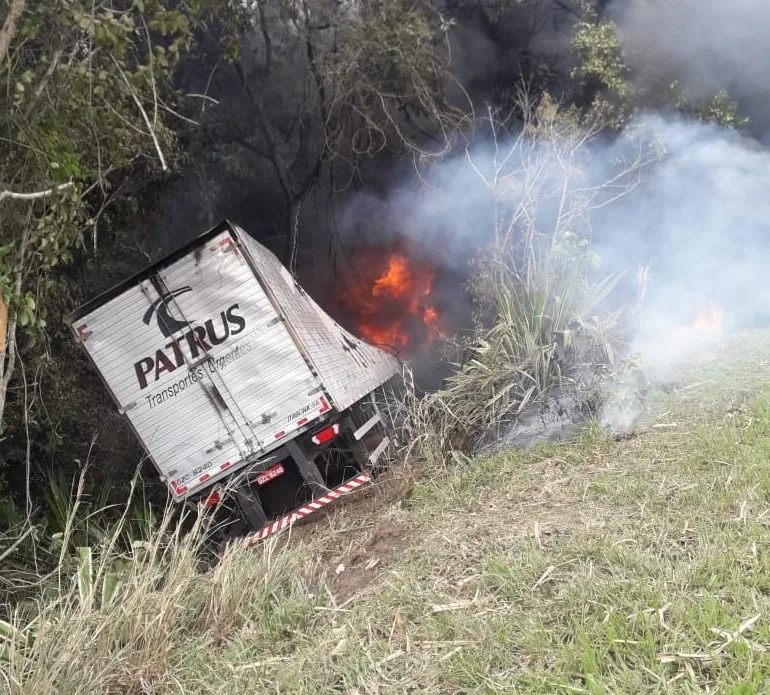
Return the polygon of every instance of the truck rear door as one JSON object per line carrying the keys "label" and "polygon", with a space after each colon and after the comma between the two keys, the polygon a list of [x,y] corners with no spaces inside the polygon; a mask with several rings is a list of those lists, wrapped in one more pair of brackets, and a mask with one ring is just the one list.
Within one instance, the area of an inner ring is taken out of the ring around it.
{"label": "truck rear door", "polygon": [[172,262],[149,271],[134,285],[77,319],[72,326],[176,498],[181,499],[245,464],[247,460],[276,447],[306,413],[311,420],[329,408],[318,383],[249,266],[238,250],[229,231],[224,231]]}

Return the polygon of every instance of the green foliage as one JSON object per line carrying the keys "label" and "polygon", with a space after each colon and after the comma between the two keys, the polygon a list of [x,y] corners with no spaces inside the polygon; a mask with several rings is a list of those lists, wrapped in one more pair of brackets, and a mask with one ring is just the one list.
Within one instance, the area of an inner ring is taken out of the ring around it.
{"label": "green foliage", "polygon": [[74,549],[74,571],[77,589],[77,597],[83,609],[107,610],[112,602],[118,599],[136,565],[141,563],[148,541],[133,541],[129,552],[116,552],[99,561],[95,558],[93,548],[86,546],[79,546]]}
{"label": "green foliage", "polygon": [[49,488],[45,495],[46,509],[46,530],[51,535],[52,546],[58,550],[66,544],[66,553],[77,552],[77,547],[102,545],[114,526],[120,520],[121,544],[127,547],[133,542],[145,539],[157,525],[157,520],[151,504],[141,499],[135,499],[132,490],[128,501],[122,505],[109,505],[112,479],[108,473],[98,484],[91,484],[92,494],[86,492],[86,471],[82,469],[79,481],[68,484],[66,476],[61,471],[50,479]]}
{"label": "green foliage", "polygon": [[740,115],[738,105],[725,90],[720,90],[709,100],[695,100],[675,80],[667,82],[645,68],[645,56],[628,56],[621,30],[615,23],[606,20],[598,21],[589,6],[584,13],[585,19],[577,24],[570,44],[574,65],[570,74],[578,90],[578,100],[583,110],[589,118],[614,128],[621,129],[638,110],[658,107],[675,109],[686,115],[733,129],[745,128],[749,122],[748,117]]}
{"label": "green foliage", "polygon": [[577,25],[571,45],[577,64],[572,71],[572,77],[581,85],[594,84],[611,91],[622,99],[628,97],[630,89],[628,83],[629,71],[623,56],[622,41],[618,27],[613,22],[605,21],[597,24],[583,21]]}
{"label": "green foliage", "polygon": [[[108,504],[111,494],[110,475],[103,477],[100,484],[89,481],[89,467],[81,467],[79,478],[71,483],[61,468],[51,478],[44,499],[43,509],[30,519],[9,500],[0,509],[0,604],[21,604],[38,594],[42,588],[49,596],[61,590],[60,577],[52,580],[59,572],[74,577],[84,586],[100,584],[98,590],[87,590],[95,596],[112,594],[119,578],[126,567],[126,562],[139,556],[142,544],[161,527],[154,510],[159,508],[137,492],[137,479],[128,491],[127,498],[119,504]],[[110,557],[109,565],[94,573],[90,566],[94,557],[101,568],[106,557]],[[43,575],[47,579],[41,583],[33,578]],[[102,586],[102,577],[113,586]]]}
{"label": "green foliage", "polygon": [[602,123],[607,127],[621,128],[632,109],[632,90],[630,82],[631,72],[626,63],[620,31],[615,23],[607,21],[582,21],[577,24],[571,43],[574,65],[570,74],[579,95],[578,100],[588,119]]}
{"label": "green foliage", "polygon": [[[61,575],[64,591],[0,622],[0,665],[16,693],[210,693],[214,682],[228,693],[361,691],[395,695],[411,692],[475,692],[483,682],[487,692],[566,693],[766,693],[770,641],[768,583],[770,560],[762,550],[766,535],[770,399],[758,363],[768,354],[768,333],[735,336],[718,358],[686,376],[687,387],[658,403],[642,435],[631,440],[609,441],[594,422],[577,441],[466,459],[445,471],[411,471],[403,484],[410,494],[397,502],[372,496],[340,506],[309,532],[278,537],[250,549],[235,545],[213,571],[197,572],[189,536],[177,542],[157,534],[131,561],[111,599],[103,600],[97,552],[90,554],[91,583],[83,581],[84,602],[74,573]],[[651,427],[659,422],[677,422],[677,428]],[[737,397],[746,407],[735,413]]]}
{"label": "green foliage", "polygon": [[677,106],[682,112],[707,122],[712,123],[733,130],[746,128],[750,122],[750,117],[739,114],[739,105],[735,100],[731,99],[726,90],[720,90],[709,102],[700,102],[689,99],[684,93],[680,93],[677,100]]}
{"label": "green foliage", "polygon": [[27,350],[27,365],[34,368],[45,355],[45,333],[48,309],[56,303],[58,268],[68,265],[89,234],[97,244],[100,222],[106,207],[119,198],[123,179],[151,181],[178,160],[172,125],[176,97],[169,85],[181,57],[193,46],[193,32],[209,10],[207,1],[195,0],[184,11],[165,0],[136,0],[128,5],[117,0],[96,6],[85,0],[66,0],[60,3],[30,0],[13,33],[8,59],[0,65],[0,77],[13,88],[0,94],[0,194],[0,288],[9,310],[9,363],[0,372],[0,430],[3,422],[5,395],[18,348]]}
{"label": "green foliage", "polygon": [[[47,484],[41,471],[51,461],[65,473],[43,500],[50,511],[44,527],[47,534],[64,533],[71,496],[72,451],[87,448],[84,428],[109,430],[93,477],[106,480],[105,471],[124,466],[130,476],[133,452],[106,394],[76,351],[59,318],[92,293],[131,273],[159,246],[151,203],[169,191],[162,161],[186,180],[210,163],[209,174],[200,175],[201,195],[213,197],[209,213],[232,210],[234,179],[246,199],[263,198],[266,218],[296,192],[312,185],[323,162],[336,158],[333,175],[363,174],[365,158],[403,153],[436,154],[467,135],[474,112],[455,76],[450,38],[463,13],[422,0],[364,0],[355,4],[282,0],[187,0],[110,0],[95,5],[87,0],[28,0],[0,69],[5,88],[0,95],[0,289],[10,310],[17,381],[8,383],[14,361],[6,360],[1,371],[0,433],[4,436],[0,493],[11,478],[17,487],[28,464],[38,491]],[[599,361],[612,361],[613,316],[590,310],[592,293],[598,297],[613,284],[587,282],[594,261],[577,200],[556,226],[538,209],[536,229],[527,229],[513,213],[527,177],[507,176],[490,198],[500,220],[498,257],[484,268],[493,282],[483,291],[489,320],[469,345],[455,387],[473,392],[471,408],[491,402],[493,417],[522,408],[564,373],[564,354],[582,360],[584,350],[596,350]],[[647,73],[644,62],[630,59],[619,27],[603,19],[594,0],[574,0],[568,13],[574,25],[571,73],[535,79],[532,90],[540,95],[550,78],[559,88],[558,100],[569,102],[558,127],[545,107],[528,126],[529,137],[563,143],[588,124],[619,128],[640,108],[668,107],[733,129],[748,125],[737,104],[723,91],[704,101],[693,100],[677,83]],[[532,40],[544,25],[543,3],[508,0],[482,2],[503,53],[529,56],[539,77],[540,57]],[[84,499],[66,552],[101,544],[104,528],[95,512],[109,503],[96,484],[92,498]],[[443,394],[433,403],[452,423],[475,427],[481,422]],[[518,11],[528,22],[521,44],[507,46],[506,24]],[[549,170],[538,183],[553,200],[560,179]],[[205,73],[206,98],[185,103],[183,95],[201,88],[200,73]],[[263,114],[241,94],[247,83],[262,100]],[[500,99],[497,83],[475,103]],[[292,180],[287,194],[276,172],[282,166]],[[233,66],[257,65],[244,81]],[[515,93],[520,74],[508,73],[506,87]],[[245,155],[232,145],[238,138],[253,146]],[[171,86],[194,74],[179,93]],[[330,174],[330,199],[340,189]],[[8,408],[3,412],[5,387],[10,385]],[[268,67],[264,28],[272,51]],[[519,240],[546,239],[528,247]],[[268,19],[265,27],[258,20],[263,8]],[[572,163],[569,147],[559,153]]]}
{"label": "green foliage", "polygon": [[453,80],[444,39],[445,28],[440,17],[428,3],[403,0],[364,0],[356,13],[347,13],[340,17],[338,48],[319,57],[318,66],[329,95],[327,123],[327,142],[332,152],[346,157],[376,154],[386,149],[398,152],[417,148],[419,139],[413,125],[415,121],[422,122],[441,139],[453,137],[463,113],[446,102],[446,90]]}

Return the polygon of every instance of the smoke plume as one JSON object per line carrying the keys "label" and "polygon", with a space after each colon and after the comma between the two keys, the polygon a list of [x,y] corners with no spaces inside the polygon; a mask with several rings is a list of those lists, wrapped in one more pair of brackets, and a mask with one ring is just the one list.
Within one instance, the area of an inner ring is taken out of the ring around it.
{"label": "smoke plume", "polygon": [[652,72],[664,78],[679,80],[682,86],[696,98],[709,99],[721,90],[727,90],[731,97],[739,100],[743,112],[752,118],[752,132],[762,139],[766,138],[770,125],[770,75],[767,70],[770,59],[770,43],[767,39],[767,28],[770,24],[770,4],[762,0],[677,0],[625,1],[611,3],[607,15],[619,24],[634,67],[643,72]]}
{"label": "smoke plume", "polygon": [[[664,149],[660,160],[646,167],[638,184],[623,197],[592,215],[591,240],[601,259],[596,278],[620,271],[632,276],[639,265],[649,266],[649,283],[630,351],[640,356],[647,375],[667,379],[675,378],[713,342],[713,334],[690,329],[700,315],[717,307],[728,331],[770,321],[770,285],[766,281],[770,260],[770,153],[754,140],[737,133],[694,121],[643,113],[624,135],[611,143],[598,138],[588,149],[584,160],[594,181],[606,180],[620,159],[641,142],[656,142]],[[495,228],[491,193],[483,178],[493,171],[507,143],[474,145],[466,156],[452,158],[433,167],[426,184],[413,179],[395,186],[385,200],[358,199],[345,211],[348,224],[363,217],[371,223],[376,209],[382,226],[389,234],[406,236],[439,263],[457,269],[467,268],[468,260],[491,241]],[[550,222],[556,201],[545,196],[538,217]],[[617,413],[606,412],[607,424],[621,425]],[[511,172],[522,163],[511,161]],[[575,233],[586,234],[587,228],[578,228]]]}

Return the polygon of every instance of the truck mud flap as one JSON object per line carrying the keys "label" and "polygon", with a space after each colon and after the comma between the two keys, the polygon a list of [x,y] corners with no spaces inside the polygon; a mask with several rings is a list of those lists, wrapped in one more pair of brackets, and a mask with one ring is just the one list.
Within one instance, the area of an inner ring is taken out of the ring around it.
{"label": "truck mud flap", "polygon": [[380,458],[385,450],[387,449],[390,444],[390,438],[385,435],[375,450],[370,455],[368,460],[369,460],[370,465],[374,466]]}
{"label": "truck mud flap", "polygon": [[289,528],[295,523],[344,496],[372,482],[372,475],[368,473],[361,473],[335,488],[316,498],[301,507],[270,523],[258,531],[248,534],[243,540],[247,548],[252,547],[258,542]]}

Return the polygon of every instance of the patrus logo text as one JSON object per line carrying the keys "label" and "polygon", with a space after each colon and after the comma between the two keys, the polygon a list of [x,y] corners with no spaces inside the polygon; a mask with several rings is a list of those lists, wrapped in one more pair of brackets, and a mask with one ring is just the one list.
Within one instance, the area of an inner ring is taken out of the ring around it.
{"label": "patrus logo text", "polygon": [[238,313],[239,304],[235,303],[215,316],[204,321],[202,325],[195,325],[191,317],[175,316],[171,305],[174,298],[191,291],[192,287],[186,286],[171,291],[153,303],[143,316],[143,322],[149,326],[155,316],[158,329],[164,338],[172,338],[171,342],[157,349],[153,355],[149,355],[135,362],[134,368],[137,381],[141,390],[146,389],[151,381],[157,382],[164,373],[171,373],[184,366],[189,360],[196,361],[214,346],[220,345],[244,331],[246,327],[246,319]]}

